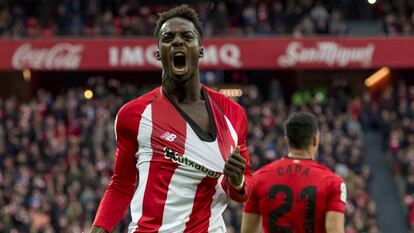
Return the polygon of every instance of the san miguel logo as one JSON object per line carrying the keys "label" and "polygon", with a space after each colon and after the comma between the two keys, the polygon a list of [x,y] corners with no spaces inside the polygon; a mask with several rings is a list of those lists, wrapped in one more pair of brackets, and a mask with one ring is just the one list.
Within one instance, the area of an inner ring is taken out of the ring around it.
{"label": "san miguel logo", "polygon": [[167,147],[163,147],[165,158],[170,159],[174,162],[183,165],[191,167],[206,174],[208,176],[212,178],[219,178],[222,173],[207,168],[191,160],[185,156],[178,153]]}
{"label": "san miguel logo", "polygon": [[57,43],[51,47],[45,48],[35,48],[29,43],[24,43],[18,48],[17,48],[12,57],[12,65],[14,69],[21,69],[26,68],[37,69],[54,70],[67,69],[65,70],[75,69],[79,68],[82,56],[81,56],[84,49],[82,45],[67,43]]}
{"label": "san miguel logo", "polygon": [[365,68],[371,64],[375,46],[370,43],[365,46],[358,47],[344,46],[335,42],[326,41],[324,42],[319,42],[313,47],[305,47],[299,42],[292,42],[288,45],[284,54],[278,57],[277,62],[281,67],[292,67],[301,64],[309,64],[322,63],[328,66],[334,66],[345,67],[352,63],[358,63]]}

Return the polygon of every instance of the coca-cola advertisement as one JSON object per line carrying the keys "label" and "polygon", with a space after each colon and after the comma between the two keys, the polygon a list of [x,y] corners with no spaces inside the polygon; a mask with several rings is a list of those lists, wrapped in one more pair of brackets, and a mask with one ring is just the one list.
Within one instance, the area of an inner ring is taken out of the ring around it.
{"label": "coca-cola advertisement", "polygon": [[81,44],[61,43],[57,43],[51,47],[43,48],[34,48],[31,43],[24,43],[16,49],[12,57],[12,65],[14,69],[20,69],[27,68],[45,70],[74,70],[78,69],[82,59],[82,53],[85,47]]}
{"label": "coca-cola advertisement", "polygon": [[[268,38],[234,38],[206,39],[202,41],[205,53],[200,62],[201,69],[251,70],[256,69],[350,69],[378,68],[384,66],[392,68],[414,68],[414,60],[412,56],[414,52],[414,40],[407,38],[387,38],[375,37],[338,39],[340,38],[309,38],[303,39],[270,37]],[[23,40],[19,41],[5,40],[0,40],[0,70],[20,70],[24,69],[43,70],[161,70],[161,64],[155,57],[157,46],[155,39],[150,38],[144,39],[77,39]]]}

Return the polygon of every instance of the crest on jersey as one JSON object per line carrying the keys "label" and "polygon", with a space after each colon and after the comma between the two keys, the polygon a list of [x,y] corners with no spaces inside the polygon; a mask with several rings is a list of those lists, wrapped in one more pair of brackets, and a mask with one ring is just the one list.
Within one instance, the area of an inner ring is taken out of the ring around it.
{"label": "crest on jersey", "polygon": [[161,138],[170,142],[172,142],[178,137],[174,134],[169,132],[166,132],[160,136]]}

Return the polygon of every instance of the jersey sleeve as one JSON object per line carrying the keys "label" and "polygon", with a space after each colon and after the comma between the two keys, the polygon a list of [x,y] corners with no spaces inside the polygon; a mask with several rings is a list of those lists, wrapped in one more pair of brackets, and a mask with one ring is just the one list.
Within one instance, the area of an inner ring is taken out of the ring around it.
{"label": "jersey sleeve", "polygon": [[132,198],[137,177],[136,160],[135,156],[138,146],[137,138],[139,118],[132,114],[131,108],[124,106],[118,113],[115,123],[115,133],[117,142],[117,146],[115,154],[115,161],[114,172],[110,182],[98,208],[96,216],[93,225],[101,227],[111,232],[112,230],[124,215],[126,210],[129,205]]}
{"label": "jersey sleeve", "polygon": [[347,196],[347,192],[346,185],[343,180],[343,179],[338,176],[335,176],[330,184],[329,190],[328,193],[328,198],[327,211],[345,212],[345,205]]}
{"label": "jersey sleeve", "polygon": [[236,115],[237,119],[239,122],[238,127],[236,128],[238,136],[238,145],[240,149],[240,153],[243,158],[246,159],[246,167],[244,173],[244,183],[243,190],[239,191],[234,188],[233,186],[228,183],[227,179],[223,179],[224,183],[223,186],[229,195],[232,199],[239,202],[243,202],[247,200],[248,194],[250,193],[252,184],[252,177],[250,159],[246,142],[247,132],[247,118],[245,113],[243,109],[238,105],[237,106],[239,111]]}
{"label": "jersey sleeve", "polygon": [[244,205],[243,210],[244,212],[249,213],[260,214],[259,198],[257,192],[257,188],[258,190],[257,184],[255,181],[257,177],[256,172],[254,176],[253,174],[251,190],[251,191],[248,196],[248,198]]}

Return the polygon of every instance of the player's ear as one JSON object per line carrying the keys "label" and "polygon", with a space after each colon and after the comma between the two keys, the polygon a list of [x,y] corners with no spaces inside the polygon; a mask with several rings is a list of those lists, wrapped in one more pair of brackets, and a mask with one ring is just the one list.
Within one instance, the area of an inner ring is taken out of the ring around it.
{"label": "player's ear", "polygon": [[314,135],[313,134],[312,140],[312,144],[314,147],[318,146],[319,142],[319,133],[318,133]]}
{"label": "player's ear", "polygon": [[200,47],[199,50],[199,58],[205,57],[204,56],[204,51],[203,47]]}
{"label": "player's ear", "polygon": [[161,56],[159,50],[157,50],[156,53],[156,58],[159,62],[161,60]]}

